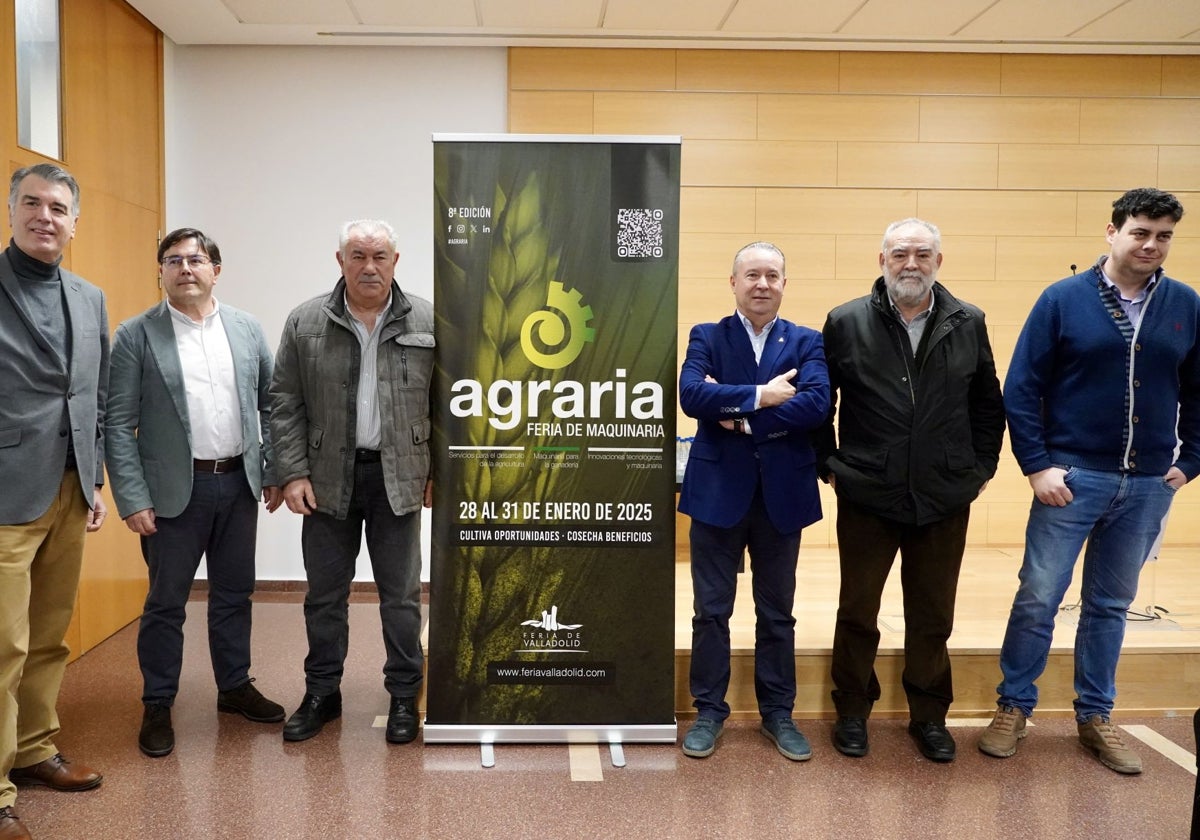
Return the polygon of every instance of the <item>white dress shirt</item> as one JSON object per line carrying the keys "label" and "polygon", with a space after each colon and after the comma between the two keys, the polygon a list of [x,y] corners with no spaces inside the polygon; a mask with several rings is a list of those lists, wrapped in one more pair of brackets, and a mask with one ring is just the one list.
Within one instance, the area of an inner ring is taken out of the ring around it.
{"label": "white dress shirt", "polygon": [[174,330],[184,381],[193,458],[205,460],[215,460],[241,455],[243,448],[243,440],[240,407],[233,357],[220,314],[220,306],[215,299],[213,310],[198,323],[168,304]]}

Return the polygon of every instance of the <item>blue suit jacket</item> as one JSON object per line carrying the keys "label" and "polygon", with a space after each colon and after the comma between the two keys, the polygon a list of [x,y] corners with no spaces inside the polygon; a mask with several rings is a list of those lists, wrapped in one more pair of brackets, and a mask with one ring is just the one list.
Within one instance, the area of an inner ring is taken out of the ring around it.
{"label": "blue suit jacket", "polygon": [[[778,318],[769,334],[760,363],[756,365],[750,340],[739,318],[734,314],[714,324],[700,324],[692,328],[680,377],[679,392],[682,411],[699,421],[682,485],[679,510],[697,520],[718,527],[732,527],[746,515],[761,477],[765,505],[772,523],[782,533],[794,532],[821,518],[814,453],[809,433],[822,424],[830,406],[829,380],[820,333]],[[799,371],[792,381],[797,393],[782,405],[754,410],[756,387],[793,368]],[[738,433],[721,427],[720,420],[747,418],[752,434]],[[710,375],[717,384],[704,381]]]}
{"label": "blue suit jacket", "polygon": [[[157,516],[174,517],[182,513],[191,498],[193,474],[191,432],[183,374],[170,312],[165,301],[118,326],[113,343],[106,435],[106,455],[112,491],[120,518],[153,507]],[[232,354],[241,415],[244,473],[252,494],[257,498],[263,485],[275,485],[268,427],[270,408],[268,393],[274,360],[259,322],[248,314],[222,303],[219,311]]]}

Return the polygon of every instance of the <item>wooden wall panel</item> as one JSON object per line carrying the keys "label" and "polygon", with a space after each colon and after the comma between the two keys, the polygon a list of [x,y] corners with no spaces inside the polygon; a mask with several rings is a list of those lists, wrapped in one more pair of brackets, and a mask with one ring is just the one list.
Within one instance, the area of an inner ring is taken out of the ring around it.
{"label": "wooden wall panel", "polygon": [[1152,99],[1114,98],[1110,99],[1085,99],[1080,102],[1080,139],[1092,143],[1195,145],[1200,137],[1200,98],[1174,98]]}
{"label": "wooden wall panel", "polygon": [[763,94],[758,97],[758,138],[818,141],[914,141],[918,139],[919,99],[914,97],[818,95],[810,96],[775,94]]}
{"label": "wooden wall panel", "polygon": [[846,141],[838,143],[837,187],[956,188],[993,188],[997,186],[998,148],[995,144],[939,143],[868,143]]}
{"label": "wooden wall panel", "polygon": [[755,139],[756,96],[752,94],[704,93],[597,92],[595,96],[594,130],[598,134],[681,135],[689,139]]}
{"label": "wooden wall panel", "polygon": [[682,150],[681,173],[682,184],[688,186],[739,186],[749,183],[767,183],[777,186],[835,186],[838,181],[838,145],[834,143],[750,140],[695,140],[684,145]]}
{"label": "wooden wall panel", "polygon": [[729,231],[755,231],[755,213],[756,197],[754,188],[709,188],[683,187],[681,191],[680,225],[683,232],[700,232],[717,233]]}
{"label": "wooden wall panel", "polygon": [[907,190],[855,189],[838,190],[826,189],[782,189],[760,188],[757,192],[757,229],[775,235],[786,232],[839,233],[881,233],[890,222],[917,214],[916,192]]}
{"label": "wooden wall panel", "polygon": [[1000,93],[1001,73],[1001,55],[954,53],[872,52],[847,52],[841,54],[841,93],[965,94],[992,95]]}
{"label": "wooden wall panel", "polygon": [[677,53],[676,66],[678,90],[807,93],[837,93],[839,78],[839,55],[831,52],[755,51],[749,50],[682,50]]}
{"label": "wooden wall panel", "polygon": [[[161,34],[122,0],[73,0],[62,3],[63,163],[81,185],[81,212],[76,236],[63,259],[65,265],[105,290],[111,326],[159,301],[154,255],[163,215],[162,81]],[[105,490],[110,516],[101,531],[87,537],[76,612],[66,639],[76,657],[140,615],[146,588],[146,574],[137,539],[118,519],[110,496]],[[0,153],[8,163],[6,172],[47,159],[16,145],[15,97],[5,96],[0,107]],[[0,87],[14,90],[12,23],[14,16],[12,0],[0,0]],[[8,240],[6,213],[2,235]]]}
{"label": "wooden wall panel", "polygon": [[921,190],[916,214],[938,224],[944,234],[997,235],[1017,235],[1029,232],[1031,219],[1037,217],[1039,233],[1051,235],[1072,235],[1075,229],[1075,194],[1071,192],[952,190]]}
{"label": "wooden wall panel", "polygon": [[516,126],[525,125],[536,122],[539,127],[538,133],[557,134],[593,133],[594,95],[589,91],[511,91],[508,100],[508,115],[509,131],[517,132]]}
{"label": "wooden wall panel", "polygon": [[1151,182],[1162,184],[1164,189],[1173,190],[1200,190],[1200,155],[1197,155],[1195,146],[1181,146],[1163,145],[1158,147],[1158,161],[1159,167],[1156,180]]}
{"label": "wooden wall panel", "polygon": [[1161,96],[1177,96],[1196,97],[1200,96],[1200,56],[1194,55],[1163,56],[1162,85]]}
{"label": "wooden wall panel", "polygon": [[513,49],[509,51],[508,73],[510,90],[620,90],[639,91],[670,90],[675,88],[675,50],[596,49],[541,48],[537,49]]}
{"label": "wooden wall panel", "polygon": [[1006,55],[1001,57],[1002,69],[1001,94],[1008,96],[1158,96],[1162,86],[1162,57],[1150,55],[1039,55]]}
{"label": "wooden wall panel", "polygon": [[998,97],[922,97],[920,105],[920,141],[925,142],[1035,143],[1074,143],[1079,141],[1079,100],[1073,99]]}
{"label": "wooden wall panel", "polygon": [[[919,214],[942,227],[945,261],[939,276],[951,291],[985,310],[1001,380],[1028,311],[1046,286],[1108,251],[1104,233],[1113,200],[1130,187],[1148,185],[1175,191],[1188,211],[1176,234],[1166,270],[1200,287],[1200,56],[1111,56],[711,51],[650,51],[634,54],[628,69],[610,61],[596,67],[595,51],[513,50],[509,128],[519,133],[587,122],[586,94],[592,96],[592,131],[683,134],[684,185],[681,195],[680,355],[691,324],[723,317],[734,309],[726,281],[733,252],[754,238],[773,240],[787,253],[789,282],[781,312],[788,319],[819,329],[832,307],[867,293],[878,272],[878,249],[883,230],[892,221]],[[1006,444],[997,476],[972,510],[970,543],[1021,544],[1031,493]],[[1167,540],[1200,544],[1200,504],[1181,494]],[[805,533],[807,546],[832,542],[835,505],[824,487],[827,519]],[[580,94],[577,99],[554,99],[566,90]],[[679,429],[694,429],[694,421],[682,417]]]}
{"label": "wooden wall panel", "polygon": [[1131,184],[1151,184],[1156,182],[1158,171],[1158,147],[1151,145],[1086,145],[1006,144],[1000,148],[998,185],[1000,189],[1065,189],[1112,190],[1119,195]]}

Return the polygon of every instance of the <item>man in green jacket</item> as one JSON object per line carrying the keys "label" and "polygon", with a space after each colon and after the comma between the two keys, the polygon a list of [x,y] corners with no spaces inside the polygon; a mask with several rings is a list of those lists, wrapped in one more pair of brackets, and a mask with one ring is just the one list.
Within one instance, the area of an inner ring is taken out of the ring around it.
{"label": "man in green jacket", "polygon": [[273,376],[271,431],[285,503],[291,511],[303,515],[302,544],[308,587],[304,607],[309,649],[305,660],[306,692],[298,710],[287,720],[283,735],[288,742],[309,739],[341,714],[340,684],[348,645],[348,597],[364,529],[379,599],[386,656],[384,685],[391,697],[385,738],[393,744],[414,741],[418,728],[415,703],[423,678],[423,657],[420,645],[420,508],[431,505],[429,389],[434,363],[433,309],[429,301],[402,292],[393,275],[398,258],[396,233],[385,221],[359,220],[344,225],[336,258],[343,273],[331,294],[314,298],[293,309],[286,322]]}

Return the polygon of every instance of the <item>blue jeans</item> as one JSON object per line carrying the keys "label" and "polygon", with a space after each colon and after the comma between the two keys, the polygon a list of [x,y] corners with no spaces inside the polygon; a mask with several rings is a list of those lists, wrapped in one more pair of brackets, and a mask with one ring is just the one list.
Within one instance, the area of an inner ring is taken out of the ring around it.
{"label": "blue jeans", "polygon": [[1109,716],[1116,696],[1115,673],[1126,626],[1126,612],[1136,594],[1140,572],[1176,492],[1162,477],[1069,468],[1064,480],[1075,498],[1068,505],[1056,508],[1034,500],[1027,525],[1024,559],[1000,657],[1003,680],[998,686],[999,702],[1031,715],[1039,697],[1035,683],[1047,664],[1055,617],[1069,584],[1080,551],[1086,539],[1081,594],[1082,604],[1075,638],[1074,709],[1080,723],[1095,715]]}

